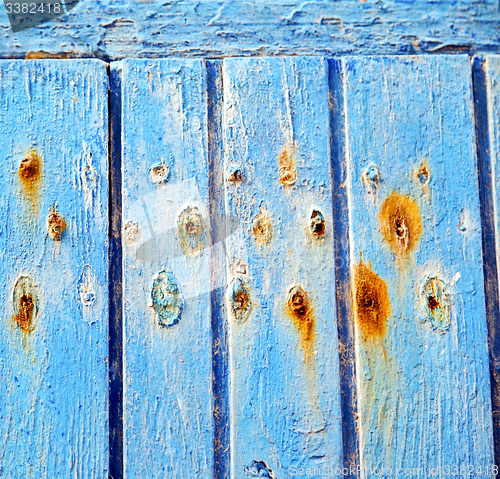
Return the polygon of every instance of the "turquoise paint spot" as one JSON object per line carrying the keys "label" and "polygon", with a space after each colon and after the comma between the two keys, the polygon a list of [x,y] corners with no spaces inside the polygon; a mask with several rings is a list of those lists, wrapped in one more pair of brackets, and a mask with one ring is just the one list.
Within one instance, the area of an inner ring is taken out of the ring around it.
{"label": "turquoise paint spot", "polygon": [[153,307],[156,313],[159,325],[166,327],[171,327],[179,322],[184,305],[184,301],[174,276],[171,272],[161,271],[153,282],[152,297]]}

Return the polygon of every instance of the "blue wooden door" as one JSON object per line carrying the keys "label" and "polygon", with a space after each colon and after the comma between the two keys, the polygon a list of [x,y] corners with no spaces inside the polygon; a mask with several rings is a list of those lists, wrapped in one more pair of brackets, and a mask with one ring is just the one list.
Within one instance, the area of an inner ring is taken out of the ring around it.
{"label": "blue wooden door", "polygon": [[198,59],[131,59],[107,64],[94,60],[0,61],[0,125],[1,277],[4,311],[0,337],[0,474],[6,477],[275,478],[291,477],[494,476],[498,399],[496,321],[498,317],[497,119],[498,58],[476,58],[474,72],[466,55],[404,57],[309,57]]}
{"label": "blue wooden door", "polygon": [[416,474],[440,477],[473,469],[477,477],[490,477],[493,470],[493,431],[481,234],[481,222],[471,64],[465,56],[351,58],[331,61],[321,58],[237,58],[211,62],[188,60],[129,60],[114,64],[122,79],[124,308],[124,476],[219,477],[291,477],[295,475],[369,477]]}

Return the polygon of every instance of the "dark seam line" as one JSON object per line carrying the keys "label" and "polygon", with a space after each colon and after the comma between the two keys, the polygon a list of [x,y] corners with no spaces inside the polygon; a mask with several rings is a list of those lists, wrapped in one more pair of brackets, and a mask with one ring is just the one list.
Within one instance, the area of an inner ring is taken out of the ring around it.
{"label": "dark seam line", "polygon": [[349,226],[348,204],[346,188],[347,168],[345,150],[344,106],[343,89],[343,67],[342,60],[336,59],[328,59],[329,73],[330,135],[330,142],[332,177],[332,195],[334,220],[335,282],[338,332],[339,340],[342,428],[343,454],[343,466],[348,469],[349,477],[358,477],[350,474],[359,463],[359,441],[357,423],[357,401],[355,355],[355,345],[351,296],[350,267]]}
{"label": "dark seam line", "polygon": [[214,435],[214,479],[229,479],[230,437],[229,400],[229,368],[227,334],[228,327],[224,304],[226,279],[225,266],[225,245],[226,221],[224,201],[224,190],[222,156],[222,107],[223,101],[222,78],[222,62],[219,60],[205,61],[207,76],[209,178],[210,211],[212,264],[211,269],[211,309],[212,333],[213,413]]}
{"label": "dark seam line", "polygon": [[497,255],[495,241],[494,202],[492,186],[491,155],[488,134],[489,128],[493,126],[488,124],[488,114],[487,81],[483,56],[473,59],[473,86],[475,113],[475,122],[478,163],[479,189],[481,217],[485,302],[489,341],[490,374],[494,441],[494,464],[500,464],[500,338],[499,330],[500,316],[498,289]]}
{"label": "dark seam line", "polygon": [[121,167],[121,73],[108,65],[108,71],[110,79],[110,87],[108,100],[109,110],[109,211],[110,225],[109,234],[110,246],[109,269],[109,411],[109,478],[114,479],[121,479],[123,475],[123,408],[122,313],[123,296],[122,285],[122,256],[121,233],[122,214]]}

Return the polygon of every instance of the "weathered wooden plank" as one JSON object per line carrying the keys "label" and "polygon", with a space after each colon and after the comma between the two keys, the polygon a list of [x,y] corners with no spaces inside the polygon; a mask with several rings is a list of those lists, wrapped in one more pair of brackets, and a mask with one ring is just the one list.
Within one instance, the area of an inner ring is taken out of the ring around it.
{"label": "weathered wooden plank", "polygon": [[211,252],[206,243],[210,233],[208,218],[209,210],[208,180],[206,70],[202,60],[130,60],[112,67],[122,69],[122,100],[123,125],[122,148],[124,337],[124,477],[160,477],[207,478],[213,476],[212,348],[210,299]]}
{"label": "weathered wooden plank", "polygon": [[[491,405],[481,246],[481,234],[470,61],[466,56],[355,58],[344,61],[347,140],[348,144],[351,262],[356,318],[356,346],[360,424],[361,461],[369,468],[422,468],[420,474],[446,477],[448,465],[452,472],[473,466],[476,477],[490,477],[493,455]],[[365,470],[364,477],[375,477],[376,471]]]}
{"label": "weathered wooden plank", "polygon": [[6,57],[24,58],[25,54],[43,51],[54,54],[93,56],[113,60],[134,56],[206,56],[211,58],[236,55],[329,54],[401,54],[421,52],[435,52],[458,51],[483,53],[498,51],[499,41],[497,27],[500,16],[497,0],[446,0],[435,2],[424,0],[369,0],[365,1],[339,0],[335,1],[323,0],[309,2],[277,0],[262,2],[221,2],[217,0],[198,2],[167,2],[160,0],[133,2],[126,0],[87,0],[79,2],[67,15],[16,35],[11,32],[6,11],[0,8],[0,54]]}
{"label": "weathered wooden plank", "polygon": [[64,477],[107,478],[108,462],[108,266],[107,81],[106,64],[93,60],[65,61],[0,61],[0,259],[0,300],[2,307],[0,330],[0,475],[14,479],[24,477],[45,478]]}
{"label": "weathered wooden plank", "polygon": [[340,411],[339,361],[334,280],[328,84],[328,64],[323,58],[225,59],[223,66],[224,106],[223,128],[225,149],[226,213],[239,219],[241,227],[228,241],[228,288],[226,309],[230,315],[229,323],[231,419],[231,477],[284,477],[300,473],[305,474],[310,467],[336,467],[342,464],[342,433]]}
{"label": "weathered wooden plank", "polygon": [[500,321],[498,270],[499,263],[500,229],[498,214],[500,203],[497,190],[498,179],[500,174],[500,167],[497,163],[500,145],[498,139],[500,135],[500,126],[498,118],[500,111],[500,89],[498,83],[500,76],[500,58],[496,56],[476,57],[473,62],[474,68],[474,94],[476,110],[476,126],[479,162],[480,180],[481,217],[482,223],[484,268],[484,284],[489,333],[490,361],[490,370],[495,448],[495,461],[498,465],[500,458],[500,331],[499,327]]}

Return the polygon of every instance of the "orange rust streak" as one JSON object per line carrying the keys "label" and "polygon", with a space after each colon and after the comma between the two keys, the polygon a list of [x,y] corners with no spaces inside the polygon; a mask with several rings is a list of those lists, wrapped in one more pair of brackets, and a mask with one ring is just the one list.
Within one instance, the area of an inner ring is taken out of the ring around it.
{"label": "orange rust streak", "polygon": [[392,249],[399,255],[403,255],[412,249],[416,244],[422,233],[422,227],[418,204],[410,197],[393,193],[383,203],[379,216],[380,230],[385,240],[390,244]]}
{"label": "orange rust streak", "polygon": [[33,311],[33,302],[32,298],[30,294],[24,294],[19,301],[19,310],[18,314],[14,318],[23,332],[30,332],[32,315]]}
{"label": "orange rust streak", "polygon": [[311,364],[313,357],[314,335],[314,319],[312,314],[312,310],[307,292],[303,290],[299,285],[290,290],[288,297],[288,310],[293,320],[301,335],[301,344],[305,354],[305,359],[307,364]]}
{"label": "orange rust streak", "polygon": [[360,260],[359,264],[355,267],[355,277],[354,292],[356,319],[358,327],[366,338],[379,338],[384,336],[386,332],[386,323],[387,319],[390,314],[390,304],[387,287],[386,283],[375,273]]}
{"label": "orange rust streak", "polygon": [[295,163],[293,157],[295,147],[286,146],[283,150],[279,156],[279,168],[280,182],[285,185],[291,185],[295,183],[297,179],[297,174],[295,168]]}
{"label": "orange rust streak", "polygon": [[31,204],[31,208],[36,215],[38,213],[39,199],[39,193],[38,191],[41,179],[42,161],[36,152],[30,151],[21,162],[18,171],[18,175],[26,197]]}

